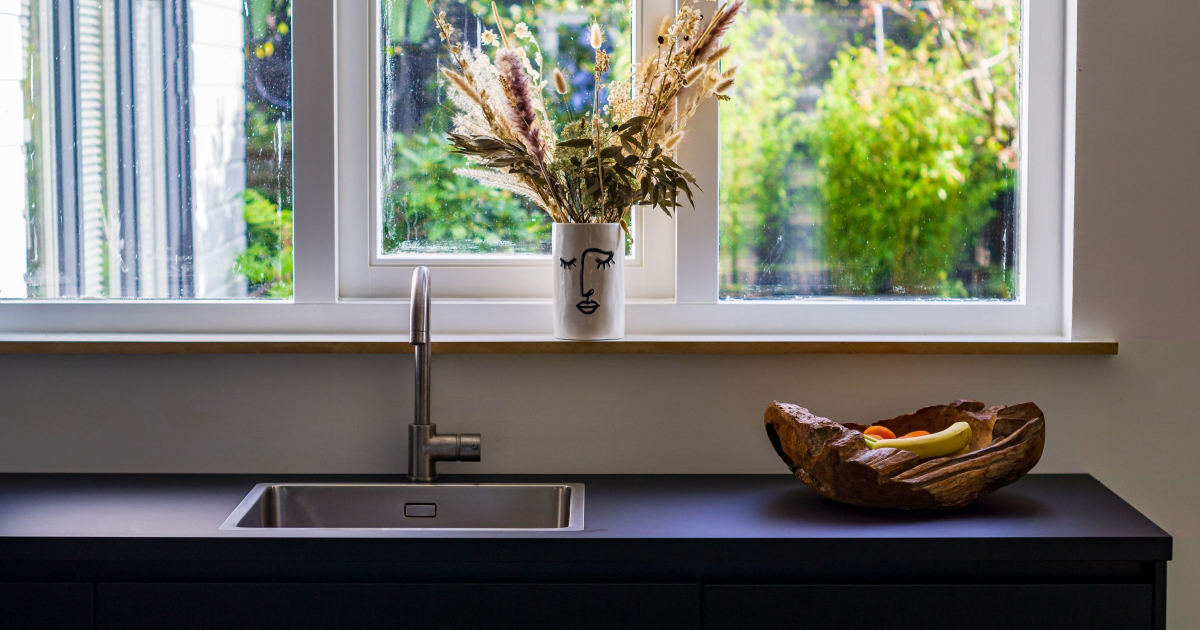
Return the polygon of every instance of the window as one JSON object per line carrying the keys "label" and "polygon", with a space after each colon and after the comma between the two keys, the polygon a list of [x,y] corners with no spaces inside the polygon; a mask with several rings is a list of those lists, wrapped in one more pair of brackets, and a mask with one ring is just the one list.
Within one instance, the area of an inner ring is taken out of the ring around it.
{"label": "window", "polygon": [[[341,48],[339,106],[344,112],[371,108],[373,128],[361,128],[357,122],[340,128],[340,161],[342,190],[370,189],[372,195],[343,197],[370,206],[370,214],[339,213],[339,296],[343,298],[403,298],[408,295],[411,272],[416,264],[438,267],[438,296],[456,298],[549,298],[551,290],[548,256],[551,224],[541,211],[517,195],[493,189],[454,173],[468,163],[447,151],[445,140],[449,120],[441,101],[445,91],[438,67],[447,61],[424,0],[372,0],[367,11],[341,6],[342,33],[355,32],[366,22],[375,33],[369,52]],[[568,74],[574,89],[568,103],[547,92],[545,106],[564,121],[592,105],[595,88],[587,63],[589,49],[580,38],[593,20],[602,23],[615,68],[626,73],[637,52],[635,13],[627,0],[606,0],[582,3],[560,0],[500,1],[494,15],[488,2],[435,2],[472,46],[479,43],[485,31],[496,33],[497,14],[511,34],[522,22],[529,31],[530,49],[541,53],[547,79],[555,64]],[[672,298],[674,277],[674,236],[669,218],[634,213],[633,238],[626,258],[627,294],[635,298]],[[377,95],[364,104],[355,96],[360,93]],[[357,145],[373,148],[366,156],[355,153]],[[372,74],[361,74],[359,63],[372,68]],[[602,103],[606,97],[604,83],[599,91]]]}
{"label": "window", "polygon": [[[380,171],[379,246],[381,255],[452,253],[546,254],[550,250],[550,222],[544,212],[521,196],[492,188],[455,173],[470,166],[466,159],[447,151],[446,139],[450,119],[443,104],[445,79],[437,71],[449,62],[424,0],[380,0]],[[551,68],[557,66],[565,72],[573,89],[568,102],[546,93],[545,106],[563,124],[592,108],[596,87],[589,67],[591,52],[583,33],[593,21],[603,21],[615,72],[627,73],[632,59],[631,17],[626,0],[599,2],[582,6],[559,0],[514,1],[498,2],[498,14],[510,36],[517,37],[517,24],[526,24],[522,33],[548,81]],[[447,17],[471,46],[480,46],[484,32],[497,36],[496,18],[488,3],[444,2]],[[606,93],[602,84],[599,91],[602,102]]]}
{"label": "window", "polygon": [[[753,5],[730,39],[742,68],[737,100],[720,112],[713,106],[694,117],[681,162],[707,184],[694,211],[684,210],[675,222],[655,223],[653,214],[641,214],[645,258],[639,280],[658,289],[629,296],[671,299],[670,307],[656,303],[631,305],[630,327],[644,332],[939,333],[1033,333],[1063,330],[1064,122],[1066,118],[1066,2],[1024,3],[1019,0],[928,0],[916,2],[844,2],[840,0],[791,0]],[[410,217],[386,191],[376,203],[376,225],[368,226],[342,213],[341,297],[404,297],[412,264],[441,265],[442,297],[540,297],[548,285],[543,276],[525,274],[517,247],[498,255],[463,256],[462,241],[440,248],[418,238],[399,249],[387,247],[388,218]],[[667,0],[645,0],[632,6],[633,58],[653,48],[653,27],[676,8]],[[487,25],[486,3],[444,4],[472,42]],[[385,55],[394,52],[394,2],[380,3],[378,27],[386,36],[374,46]],[[494,204],[451,202],[438,205],[463,219],[460,232]],[[453,194],[445,185],[470,186],[466,180],[439,176],[439,186],[416,186],[424,194]],[[528,17],[554,3],[505,4],[502,12]],[[386,106],[376,122],[385,139],[397,137]],[[385,243],[375,252],[363,251],[362,231]],[[384,76],[375,91],[385,102],[396,95]],[[395,191],[396,178],[380,176],[379,190]],[[670,250],[670,263],[657,266],[650,256]],[[380,161],[399,159],[385,140]],[[623,14],[619,0],[602,13]],[[421,93],[437,92],[436,77]],[[360,186],[343,172],[343,185]],[[441,259],[434,251],[456,251]]]}
{"label": "window", "polygon": [[1015,299],[1019,159],[1021,0],[930,0],[892,3],[796,2],[753,4],[728,39],[741,70],[737,103],[721,109],[720,228],[722,298],[761,299],[821,296]]}
{"label": "window", "polygon": [[290,45],[288,0],[107,0],[79,1],[21,0],[0,5],[0,81],[4,102],[0,114],[0,177],[4,177],[6,194],[0,213],[4,236],[0,257],[0,298],[202,298],[291,297]]}
{"label": "window", "polygon": [[[436,138],[443,133],[437,48],[423,0],[310,0],[102,0],[67,16],[52,6],[79,8],[80,1],[23,0],[0,4],[0,183],[23,194],[0,197],[0,299],[0,310],[0,329],[11,332],[403,333],[412,268],[433,267],[437,333],[548,333],[550,278],[545,219],[513,198],[453,175],[458,165]],[[710,104],[695,115],[679,161],[702,182],[695,209],[686,208],[673,220],[657,212],[634,211],[634,243],[626,268],[629,334],[912,335],[1068,335],[1074,58],[1072,0],[920,0],[897,2],[785,0],[754,4],[730,40],[742,72],[734,107]],[[497,6],[508,27],[525,22],[549,63],[570,67],[576,28],[596,15],[609,16],[608,41],[633,60],[653,49],[659,20],[674,13],[674,0],[502,1]],[[480,1],[441,0],[437,4],[473,42],[496,20]],[[982,115],[968,99],[977,79],[992,81],[993,107]],[[198,299],[172,301],[42,300],[72,296]],[[945,48],[951,21],[966,40]],[[293,298],[212,303],[199,298]]]}

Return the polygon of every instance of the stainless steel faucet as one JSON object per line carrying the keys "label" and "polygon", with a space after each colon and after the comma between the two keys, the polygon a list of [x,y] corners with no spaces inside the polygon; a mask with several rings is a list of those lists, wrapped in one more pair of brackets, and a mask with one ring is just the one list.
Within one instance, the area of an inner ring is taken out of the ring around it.
{"label": "stainless steel faucet", "polygon": [[480,461],[481,439],[480,434],[457,434],[439,435],[430,420],[431,368],[430,318],[431,298],[429,272],[425,266],[415,268],[412,282],[410,312],[410,342],[415,348],[415,420],[409,427],[409,479],[416,482],[431,482],[437,479],[436,461]]}

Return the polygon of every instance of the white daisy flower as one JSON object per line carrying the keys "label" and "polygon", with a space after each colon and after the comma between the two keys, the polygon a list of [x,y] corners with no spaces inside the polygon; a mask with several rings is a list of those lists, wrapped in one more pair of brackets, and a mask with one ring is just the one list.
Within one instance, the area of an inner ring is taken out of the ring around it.
{"label": "white daisy flower", "polygon": [[495,32],[488,30],[484,30],[480,38],[481,45],[485,45],[498,46],[499,39]]}
{"label": "white daisy flower", "polygon": [[516,25],[513,32],[518,38],[525,39],[529,39],[532,35],[526,23],[523,22]]}

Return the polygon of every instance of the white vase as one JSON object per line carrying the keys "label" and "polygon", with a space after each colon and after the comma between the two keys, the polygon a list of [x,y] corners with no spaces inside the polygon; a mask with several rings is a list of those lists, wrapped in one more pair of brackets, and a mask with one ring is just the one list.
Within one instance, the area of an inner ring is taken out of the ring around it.
{"label": "white vase", "polygon": [[620,225],[615,223],[575,224],[555,223],[553,228],[554,318],[554,333],[556,338],[567,340],[598,340],[619,339],[624,336],[625,322],[625,302],[624,269],[625,239]]}

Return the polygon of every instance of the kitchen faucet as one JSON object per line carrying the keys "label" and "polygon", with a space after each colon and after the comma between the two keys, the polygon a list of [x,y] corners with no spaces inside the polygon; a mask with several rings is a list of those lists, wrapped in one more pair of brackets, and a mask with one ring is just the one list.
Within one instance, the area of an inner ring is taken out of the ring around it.
{"label": "kitchen faucet", "polygon": [[415,362],[415,420],[409,427],[409,480],[417,482],[431,482],[437,479],[436,461],[480,461],[481,439],[480,434],[457,434],[439,435],[430,420],[431,366],[430,316],[431,298],[429,272],[425,266],[419,266],[414,270],[411,293],[410,314],[410,343],[414,346]]}

